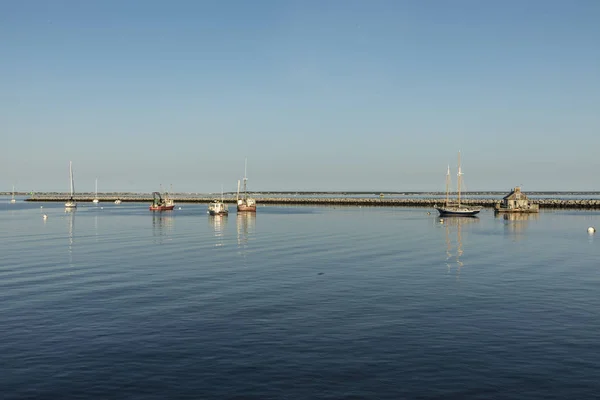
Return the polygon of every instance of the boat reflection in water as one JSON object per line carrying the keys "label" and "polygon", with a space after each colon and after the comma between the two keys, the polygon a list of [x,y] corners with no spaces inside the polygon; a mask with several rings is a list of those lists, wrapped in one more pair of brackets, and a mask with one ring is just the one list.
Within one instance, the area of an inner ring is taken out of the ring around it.
{"label": "boat reflection in water", "polygon": [[495,218],[502,220],[504,223],[504,230],[506,235],[512,236],[514,240],[519,240],[525,235],[523,235],[529,224],[529,221],[536,220],[540,217],[538,213],[503,213],[501,214],[496,214]]}
{"label": "boat reflection in water", "polygon": [[172,213],[154,212],[152,215],[153,237],[154,236],[161,238],[167,236],[173,229],[174,222],[174,218]]}
{"label": "boat reflection in water", "polygon": [[463,226],[479,222],[479,217],[473,217],[465,218],[461,216],[447,216],[445,217],[438,218],[438,223],[445,229],[446,249],[446,257],[445,261],[448,269],[448,273],[450,273],[452,269],[452,265],[456,266],[457,279],[461,269],[465,265],[461,258],[464,254],[463,241]]}
{"label": "boat reflection in water", "polygon": [[254,234],[256,217],[256,213],[250,212],[238,212],[236,219],[237,233],[237,237],[238,247],[245,248],[252,235]]}
{"label": "boat reflection in water", "polygon": [[217,214],[215,215],[209,215],[209,223],[212,227],[214,235],[217,240],[215,247],[219,247],[224,245],[223,241],[227,224],[228,214]]}
{"label": "boat reflection in water", "polygon": [[[75,220],[76,208],[65,208],[65,212],[67,220],[68,226],[68,239],[69,243],[68,248],[69,255],[71,258],[73,249],[74,241],[74,224]],[[72,260],[70,260],[71,262],[72,264]]]}

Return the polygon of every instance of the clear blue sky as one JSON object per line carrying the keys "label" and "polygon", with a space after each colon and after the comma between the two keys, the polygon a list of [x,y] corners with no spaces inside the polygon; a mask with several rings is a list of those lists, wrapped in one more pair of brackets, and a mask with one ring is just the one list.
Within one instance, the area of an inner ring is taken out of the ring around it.
{"label": "clear blue sky", "polygon": [[120,1],[18,1],[0,0],[0,190],[10,190],[14,182],[21,191],[68,191],[68,160],[74,163],[77,190],[92,191],[97,176],[100,191],[151,191],[172,183],[175,191],[214,192],[234,190],[244,171],[244,157],[248,157],[249,188],[255,190],[443,190],[447,164],[456,172],[456,154],[461,149],[467,190],[506,190],[518,184],[526,190],[600,190],[600,1],[360,0]]}

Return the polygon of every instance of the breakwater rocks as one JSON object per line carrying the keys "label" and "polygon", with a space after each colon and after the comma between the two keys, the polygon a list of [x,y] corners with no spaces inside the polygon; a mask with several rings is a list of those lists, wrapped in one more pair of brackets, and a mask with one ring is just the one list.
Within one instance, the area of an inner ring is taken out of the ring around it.
{"label": "breakwater rocks", "polygon": [[[284,205],[296,205],[361,206],[408,207],[427,207],[431,208],[435,205],[443,205],[444,199],[438,198],[380,198],[326,197],[256,197],[257,204]],[[532,199],[532,203],[539,204],[540,208],[587,209],[600,209],[600,200],[596,199]],[[124,203],[152,202],[152,197],[140,195],[130,195],[121,197],[109,196],[98,196],[101,203],[113,202],[118,198]],[[173,196],[175,203],[209,203],[215,200],[215,197],[199,197]],[[466,199],[461,202],[467,205],[479,206],[491,208],[501,200],[495,199]],[[67,201],[67,196],[43,195],[35,196],[24,201],[45,202],[63,202]],[[91,202],[94,197],[84,196],[76,196],[75,200],[82,203]],[[227,203],[235,203],[235,198],[226,197],[222,200]]]}

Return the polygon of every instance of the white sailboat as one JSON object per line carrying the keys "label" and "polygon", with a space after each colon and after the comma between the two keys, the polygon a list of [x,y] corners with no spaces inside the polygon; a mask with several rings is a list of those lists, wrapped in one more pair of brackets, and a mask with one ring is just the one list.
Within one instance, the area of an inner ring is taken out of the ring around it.
{"label": "white sailboat", "polygon": [[461,203],[461,193],[462,175],[460,153],[459,151],[458,156],[457,190],[457,197],[456,201],[452,201],[449,196],[450,174],[450,169],[448,165],[446,180],[446,198],[445,205],[441,206],[433,205],[438,211],[440,216],[473,216],[477,214],[481,211],[482,207],[474,206],[468,206]]}
{"label": "white sailboat", "polygon": [[15,204],[16,203],[15,194],[15,188],[13,184],[13,186],[12,197],[10,201],[11,204]]}
{"label": "white sailboat", "polygon": [[97,204],[98,202],[99,204],[98,193],[98,180],[96,177],[95,184],[95,196],[92,202]]}
{"label": "white sailboat", "polygon": [[74,181],[72,168],[72,164],[71,160],[69,165],[70,179],[70,196],[68,200],[65,204],[65,208],[70,209],[76,208],[77,204],[74,198]]}

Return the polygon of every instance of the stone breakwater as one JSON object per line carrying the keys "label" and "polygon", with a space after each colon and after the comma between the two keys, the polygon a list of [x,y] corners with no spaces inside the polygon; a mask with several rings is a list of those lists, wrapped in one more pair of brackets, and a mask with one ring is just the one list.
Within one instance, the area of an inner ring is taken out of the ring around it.
{"label": "stone breakwater", "polygon": [[[282,205],[306,205],[347,206],[374,206],[397,207],[427,207],[431,208],[435,205],[443,205],[444,199],[437,198],[412,198],[390,199],[370,198],[304,197],[268,197],[262,198],[256,197],[257,204]],[[600,200],[596,199],[532,199],[532,203],[537,204],[542,208],[587,209],[600,209]],[[124,203],[139,202],[151,203],[153,199],[149,196],[129,195],[120,197],[110,196],[99,196],[100,203],[113,202],[118,198]],[[197,197],[173,196],[175,203],[211,203],[216,197]],[[466,205],[481,206],[487,208],[492,208],[501,200],[495,199],[466,199],[461,202]],[[67,201],[67,196],[37,195],[33,198],[28,199],[24,201],[45,202],[63,202]],[[75,196],[76,201],[83,203],[91,202],[94,197],[84,196]],[[224,203],[235,203],[235,198],[225,196]]]}

